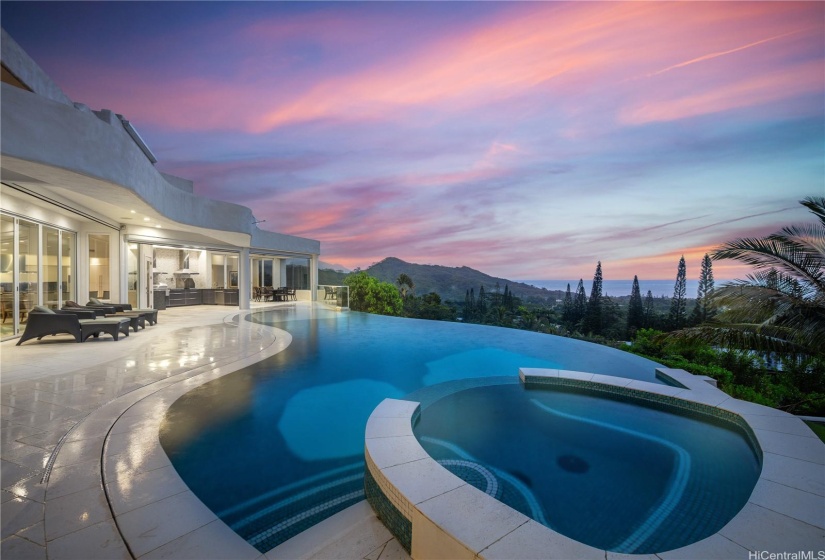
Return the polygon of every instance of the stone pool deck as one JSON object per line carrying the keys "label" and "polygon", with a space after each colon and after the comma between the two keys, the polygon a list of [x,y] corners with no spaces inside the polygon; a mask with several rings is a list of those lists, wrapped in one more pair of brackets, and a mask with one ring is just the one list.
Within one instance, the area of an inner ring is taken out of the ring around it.
{"label": "stone pool deck", "polygon": [[[190,559],[367,558],[371,560],[409,557],[363,501],[263,555],[232,531],[198,500],[181,480],[160,447],[158,435],[166,408],[180,395],[201,384],[261,360],[285,348],[292,339],[284,330],[235,319],[247,313],[206,306],[161,310],[158,324],[116,341],[104,336],[77,345],[66,334],[16,346],[16,340],[0,342],[0,449],[2,489],[2,540],[0,554],[4,559],[104,559],[159,558]],[[325,308],[302,302],[259,307],[287,307],[308,318]]]}
{"label": "stone pool deck", "polygon": [[[158,324],[115,342],[107,337],[75,345],[62,336],[16,347],[14,340],[0,343],[0,456],[2,467],[2,539],[0,556],[11,559],[38,558],[114,559],[121,558],[229,559],[334,558],[381,560],[410,557],[363,501],[262,555],[227,527],[195,497],[177,475],[159,444],[158,435],[166,408],[181,395],[199,385],[277,353],[289,344],[290,334],[276,328],[235,319],[247,313],[216,307],[187,307],[161,311]],[[820,516],[794,537],[825,549],[825,447],[817,440],[810,440],[812,455],[802,458],[786,456],[788,443],[812,437],[767,413],[757,428],[766,434],[777,460],[765,461],[765,469],[782,473],[783,481],[765,490],[764,501],[739,530],[757,535],[800,508]],[[307,303],[281,304],[308,318],[324,308]],[[730,550],[730,555],[713,557],[748,558],[727,542],[710,543],[715,551]],[[821,477],[807,478],[809,462],[820,466]]]}

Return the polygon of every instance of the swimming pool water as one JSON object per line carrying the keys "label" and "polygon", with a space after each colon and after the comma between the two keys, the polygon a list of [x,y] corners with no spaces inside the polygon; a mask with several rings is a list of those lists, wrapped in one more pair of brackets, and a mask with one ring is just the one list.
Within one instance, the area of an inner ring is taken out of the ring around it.
{"label": "swimming pool water", "polygon": [[703,415],[692,415],[593,393],[560,388],[527,388],[516,381],[502,380],[501,384],[470,388],[431,398],[426,388],[418,392],[423,409],[413,432],[429,454],[457,476],[526,515],[564,535],[597,548],[623,553],[650,554],[683,547],[716,533],[746,504],[760,473],[760,461],[744,432],[733,424]]}
{"label": "swimming pool water", "polygon": [[161,428],[161,443],[178,472],[195,494],[234,530],[263,552],[268,550],[323,519],[363,499],[364,429],[370,413],[385,397],[401,398],[415,391],[460,378],[489,379],[504,375],[516,379],[519,367],[543,367],[588,371],[656,382],[654,362],[624,352],[571,339],[503,328],[387,317],[352,312],[340,313],[315,309],[290,308],[251,314],[251,320],[280,327],[294,336],[291,345],[280,354],[196,388],[171,406]]}

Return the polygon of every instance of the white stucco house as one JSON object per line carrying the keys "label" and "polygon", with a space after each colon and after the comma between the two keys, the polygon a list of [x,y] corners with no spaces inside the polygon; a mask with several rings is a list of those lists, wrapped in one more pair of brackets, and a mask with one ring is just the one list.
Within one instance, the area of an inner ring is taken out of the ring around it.
{"label": "white stucco house", "polygon": [[28,309],[37,304],[58,308],[70,299],[84,304],[90,296],[115,302],[128,302],[143,307],[185,305],[229,305],[248,310],[255,287],[288,287],[297,299],[316,300],[320,241],[261,230],[250,208],[195,195],[192,181],[158,172],[154,154],[126,118],[109,109],[94,110],[69,98],[3,29],[0,50],[2,73],[0,148],[0,207],[2,252],[0,256],[0,300],[2,304],[2,339],[22,333]]}

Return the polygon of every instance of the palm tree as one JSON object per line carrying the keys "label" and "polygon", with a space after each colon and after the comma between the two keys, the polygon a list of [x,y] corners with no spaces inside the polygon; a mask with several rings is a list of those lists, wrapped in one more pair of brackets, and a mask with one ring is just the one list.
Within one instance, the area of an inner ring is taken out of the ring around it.
{"label": "palm tree", "polygon": [[720,314],[705,324],[673,333],[675,338],[685,340],[701,340],[718,346],[790,354],[804,354],[812,356],[825,356],[825,197],[809,197],[800,202],[818,218],[818,223],[788,226],[778,232],[763,238],[744,238],[726,243],[712,253],[713,260],[732,259],[754,266],[756,270],[744,280],[736,280],[715,291],[713,301]]}
{"label": "palm tree", "polygon": [[414,290],[414,284],[412,279],[405,273],[401,273],[395,283],[399,286],[399,288],[402,298],[406,298],[408,291],[411,292]]}

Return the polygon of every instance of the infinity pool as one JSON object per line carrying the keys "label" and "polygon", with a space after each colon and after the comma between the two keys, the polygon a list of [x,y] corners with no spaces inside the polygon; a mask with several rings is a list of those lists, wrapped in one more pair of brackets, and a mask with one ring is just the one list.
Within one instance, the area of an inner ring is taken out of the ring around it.
{"label": "infinity pool", "polygon": [[421,416],[413,431],[426,451],[451,472],[502,502],[562,534],[596,548],[623,553],[650,554],[680,548],[718,532],[746,504],[761,471],[760,460],[743,430],[731,422],[637,399],[633,401],[580,389],[526,387],[515,378],[495,384],[462,389],[455,387],[421,389],[413,400],[421,402]]}
{"label": "infinity pool", "polygon": [[401,398],[420,389],[460,379],[491,380],[499,376],[517,377],[519,366],[579,370],[657,382],[654,362],[613,349],[566,338],[502,328],[387,317],[352,312],[346,313],[296,307],[251,314],[252,321],[282,328],[294,336],[290,347],[275,356],[206,384],[185,395],[171,406],[161,428],[161,443],[184,481],[209,508],[260,551],[268,550],[318,522],[364,498],[364,427],[371,412],[385,397]]}

